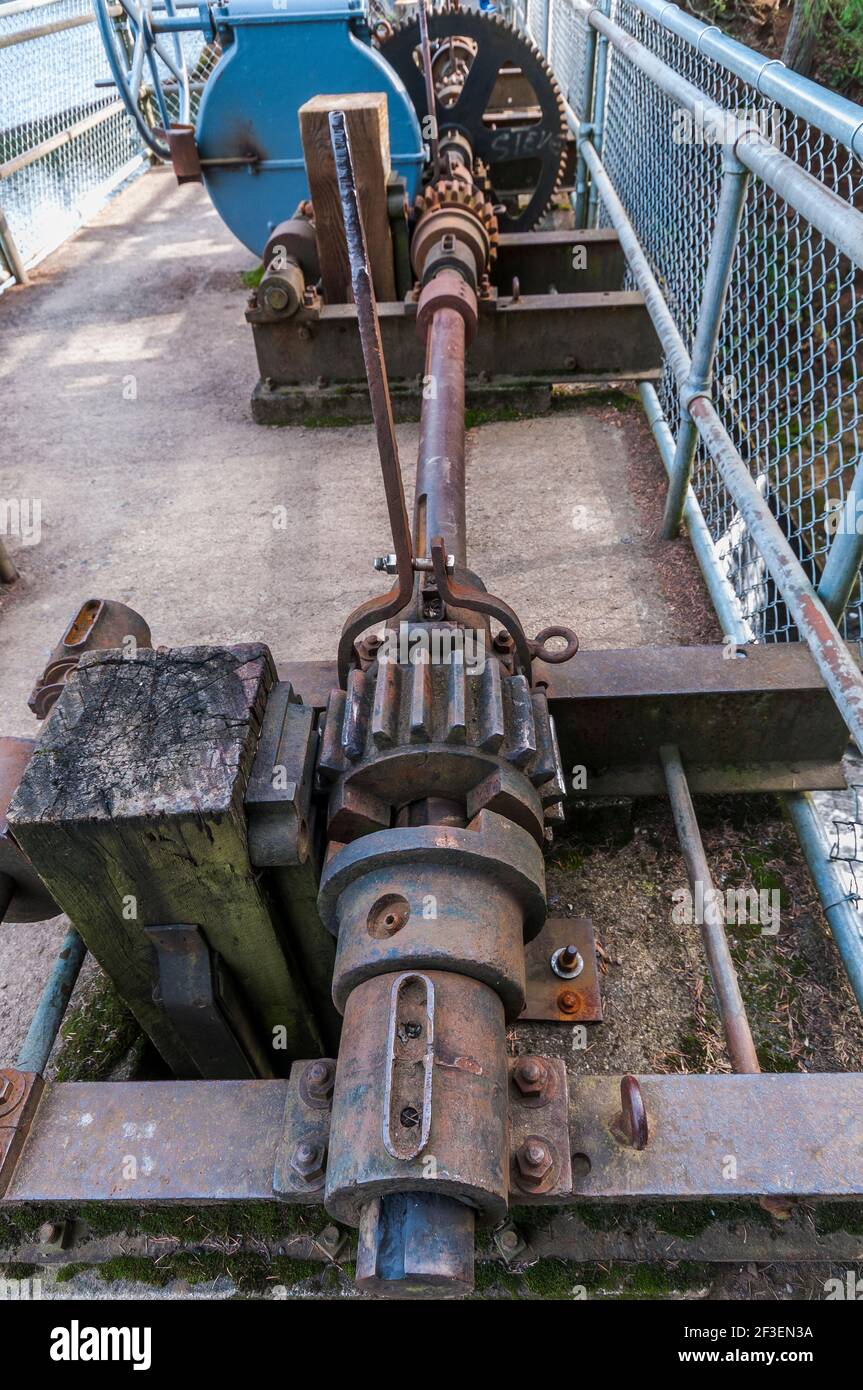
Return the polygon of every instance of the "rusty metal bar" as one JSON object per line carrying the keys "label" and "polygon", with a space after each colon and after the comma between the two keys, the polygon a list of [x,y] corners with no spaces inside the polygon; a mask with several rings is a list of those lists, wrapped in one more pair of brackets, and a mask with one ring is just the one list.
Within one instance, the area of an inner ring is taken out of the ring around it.
{"label": "rusty metal bar", "polygon": [[[572,1196],[615,1201],[637,1197],[694,1199],[763,1196],[845,1198],[863,1197],[859,1121],[863,1108],[863,1074],[782,1073],[766,1075],[647,1075],[636,1077],[646,1108],[650,1137],[646,1148],[639,1151],[614,1139],[610,1127],[620,1109],[620,1076],[570,1076],[570,1143],[577,1160],[572,1192],[549,1198],[551,1204],[572,1202]],[[279,1150],[296,1142],[301,1132],[285,1108],[290,1083],[282,1080],[47,1084],[5,1196],[7,1202],[103,1202],[132,1207],[176,1202],[309,1201],[301,1192],[273,1194],[273,1172]]]}
{"label": "rusty metal bar", "polygon": [[431,538],[442,535],[457,567],[466,565],[465,433],[464,418],[465,386],[465,326],[463,317],[454,309],[442,308],[434,314],[429,332],[426,368],[426,386],[422,405],[414,519],[414,541],[416,554],[425,557],[429,555]]}
{"label": "rusty metal bar", "polygon": [[396,435],[375,296],[356,184],[349,138],[343,111],[332,111],[328,119],[342,209],[357,317],[396,561],[397,583],[385,596],[368,600],[351,615],[344,626],[339,645],[339,678],[344,687],[354,654],[354,641],[359,634],[373,623],[395,616],[410,600],[413,587],[413,546],[404,493]]}
{"label": "rusty metal bar", "polygon": [[419,0],[418,9],[421,55],[427,108],[430,127],[428,134],[429,151],[434,177],[438,174],[440,166],[439,141],[436,112],[436,97],[432,67],[426,0]]}
{"label": "rusty metal bar", "polygon": [[861,1161],[860,1116],[863,1111],[863,1074],[778,1073],[750,1075],[649,1075],[637,1077],[646,1109],[651,1138],[642,1152],[615,1140],[609,1128],[620,1108],[620,1077],[570,1076],[570,1136],[573,1153],[590,1161],[574,1163],[573,1196],[617,1201],[635,1198],[728,1199],[747,1197],[859,1197],[863,1192],[863,1165]]}
{"label": "rusty metal bar", "polygon": [[719,902],[720,896],[714,888],[684,768],[678,749],[672,745],[664,745],[660,751],[676,828],[695,902],[703,901],[703,920],[700,924],[712,982],[729,1054],[736,1072],[757,1074],[760,1068],[725,931],[725,925]]}

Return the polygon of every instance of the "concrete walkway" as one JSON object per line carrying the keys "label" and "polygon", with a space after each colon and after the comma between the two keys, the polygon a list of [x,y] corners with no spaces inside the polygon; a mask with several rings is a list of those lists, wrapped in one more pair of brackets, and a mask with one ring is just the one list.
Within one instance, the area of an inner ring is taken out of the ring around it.
{"label": "concrete walkway", "polygon": [[[6,434],[0,464],[0,497],[33,500],[41,510],[41,540],[30,546],[14,535],[6,539],[22,577],[0,597],[0,732],[14,735],[37,731],[25,700],[49,653],[83,598],[120,598],[147,618],[157,645],[264,639],[277,656],[331,657],[347,611],[384,584],[371,568],[372,557],[390,548],[372,429],[264,429],[251,422],[249,399],[257,374],[240,273],[251,268],[249,254],[227,233],[199,186],[177,187],[171,173],[158,170],[132,183],[100,217],[34,272],[33,284],[0,297],[0,360]],[[470,433],[468,478],[469,560],[490,587],[517,608],[530,635],[551,622],[571,622],[587,648],[718,640],[694,559],[685,544],[670,549],[655,540],[663,471],[640,410],[596,402],[545,419],[488,425]],[[62,919],[52,925],[0,928],[0,1059],[13,1058],[64,929]],[[412,496],[417,426],[399,428],[407,494]]]}

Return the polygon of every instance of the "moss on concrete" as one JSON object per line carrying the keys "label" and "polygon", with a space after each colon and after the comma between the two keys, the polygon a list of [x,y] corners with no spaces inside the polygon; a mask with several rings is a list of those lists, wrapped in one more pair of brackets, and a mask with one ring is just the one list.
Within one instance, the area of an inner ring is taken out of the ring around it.
{"label": "moss on concrete", "polygon": [[130,1070],[143,1052],[146,1040],[134,1017],[123,1002],[109,978],[100,973],[82,1001],[67,1014],[60,1032],[60,1041],[55,1063],[57,1081],[98,1081],[107,1079],[120,1064],[130,1058]]}

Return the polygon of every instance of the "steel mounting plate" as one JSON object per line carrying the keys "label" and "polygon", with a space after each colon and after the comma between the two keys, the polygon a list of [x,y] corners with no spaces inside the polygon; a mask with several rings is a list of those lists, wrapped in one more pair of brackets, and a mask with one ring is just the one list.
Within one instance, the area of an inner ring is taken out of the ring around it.
{"label": "steel mounting plate", "polygon": [[[525,947],[526,987],[526,1004],[518,1021],[549,1021],[573,1024],[602,1022],[602,1009],[593,925],[589,918],[549,918],[538,936]],[[575,945],[583,963],[580,972],[572,979],[565,979],[556,974],[551,964],[553,953],[570,944]],[[574,1002],[562,1009],[559,1002],[563,995],[574,995]]]}

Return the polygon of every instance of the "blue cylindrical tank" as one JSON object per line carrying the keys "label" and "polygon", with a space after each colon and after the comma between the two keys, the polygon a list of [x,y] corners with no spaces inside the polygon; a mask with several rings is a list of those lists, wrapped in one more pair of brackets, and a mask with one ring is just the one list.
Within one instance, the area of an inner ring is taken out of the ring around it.
{"label": "blue cylindrical tank", "polygon": [[383,91],[387,94],[392,168],[406,179],[408,196],[412,200],[418,188],[424,155],[418,117],[401,81],[368,40],[365,5],[357,0],[231,0],[213,11],[224,51],[205,87],[198,114],[196,138],[201,160],[255,157],[257,163],[203,167],[204,183],[217,211],[239,240],[259,257],[271,232],[308,194],[297,109],[317,95]]}

